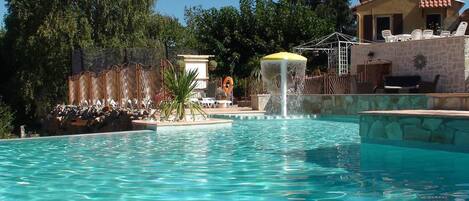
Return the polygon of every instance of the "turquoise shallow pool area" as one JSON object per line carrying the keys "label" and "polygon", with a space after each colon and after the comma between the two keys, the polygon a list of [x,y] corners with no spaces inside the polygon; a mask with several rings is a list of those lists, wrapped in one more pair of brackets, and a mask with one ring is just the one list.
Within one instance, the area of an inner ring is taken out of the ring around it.
{"label": "turquoise shallow pool area", "polygon": [[331,118],[321,119],[301,119],[235,120],[232,126],[194,127],[187,129],[165,129],[161,131],[35,139],[0,142],[0,201],[40,200],[247,200],[252,201],[265,200],[459,200],[469,199],[469,154],[368,144],[360,144],[358,122]]}

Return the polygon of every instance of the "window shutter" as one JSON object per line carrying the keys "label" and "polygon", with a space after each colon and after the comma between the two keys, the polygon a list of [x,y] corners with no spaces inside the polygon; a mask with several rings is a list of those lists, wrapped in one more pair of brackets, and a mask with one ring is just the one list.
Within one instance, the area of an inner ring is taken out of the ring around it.
{"label": "window shutter", "polygon": [[403,15],[401,14],[394,14],[393,17],[393,34],[403,34]]}
{"label": "window shutter", "polygon": [[364,15],[363,23],[363,27],[364,31],[363,30],[364,35],[364,39],[370,41],[374,40],[373,39],[373,19],[372,15]]}

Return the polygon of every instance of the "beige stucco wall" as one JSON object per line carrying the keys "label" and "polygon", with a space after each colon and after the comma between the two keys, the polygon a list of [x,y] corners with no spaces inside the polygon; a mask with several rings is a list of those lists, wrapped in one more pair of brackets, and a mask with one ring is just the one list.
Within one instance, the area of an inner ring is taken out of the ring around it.
{"label": "beige stucco wall", "polygon": [[[374,61],[379,60],[388,61],[392,62],[392,75],[420,75],[424,81],[432,81],[437,74],[440,74],[440,81],[438,84],[437,92],[469,92],[469,83],[468,79],[469,75],[469,37],[461,36],[463,37],[455,37],[425,40],[412,41],[389,43],[377,43],[366,45],[361,45],[352,47],[351,60],[351,73],[356,75],[357,69],[357,65],[368,63],[368,52],[374,52]],[[420,53],[426,57],[427,63],[426,67],[420,70],[416,69],[414,65],[414,57]]]}
{"label": "beige stucco wall", "polygon": [[463,4],[457,2],[453,2],[453,6],[450,8],[446,8],[422,9],[418,6],[420,1],[421,0],[375,0],[374,2],[370,3],[357,7],[356,12],[359,18],[359,28],[358,32],[359,38],[364,38],[363,23],[363,16],[368,15],[379,16],[397,14],[403,14],[403,33],[411,33],[415,29],[425,29],[426,23],[426,14],[441,14],[442,18],[443,29],[447,30],[453,27],[459,16],[459,10],[462,8]]}

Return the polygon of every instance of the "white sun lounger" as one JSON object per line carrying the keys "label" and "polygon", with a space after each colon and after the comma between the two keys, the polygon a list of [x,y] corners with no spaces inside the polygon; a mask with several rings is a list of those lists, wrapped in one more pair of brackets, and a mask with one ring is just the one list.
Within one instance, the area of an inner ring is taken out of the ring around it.
{"label": "white sun lounger", "polygon": [[211,108],[215,107],[216,103],[216,100],[213,98],[202,98],[202,101],[199,102],[201,103],[203,107],[210,108]]}
{"label": "white sun lounger", "polygon": [[422,35],[423,39],[432,39],[434,35],[433,36],[434,31],[429,29],[425,29],[427,30],[424,30]]}
{"label": "white sun lounger", "polygon": [[392,35],[392,32],[389,30],[383,30],[382,32],[382,36],[385,40],[385,42],[396,42],[396,36]]}
{"label": "white sun lounger", "polygon": [[468,24],[468,23],[464,21],[460,23],[455,33],[454,32],[454,36],[464,36],[466,32]]}

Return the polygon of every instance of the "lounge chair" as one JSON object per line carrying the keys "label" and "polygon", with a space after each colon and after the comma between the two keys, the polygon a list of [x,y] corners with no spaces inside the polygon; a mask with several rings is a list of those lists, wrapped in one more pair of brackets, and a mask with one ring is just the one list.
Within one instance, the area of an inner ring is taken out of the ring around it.
{"label": "lounge chair", "polygon": [[433,36],[434,31],[429,29],[425,29],[427,30],[424,30],[422,35],[423,39],[432,39],[434,35]]}
{"label": "lounge chair", "polygon": [[449,31],[441,31],[440,36],[441,37],[447,37],[451,36],[451,32]]}
{"label": "lounge chair", "polygon": [[218,108],[225,108],[229,107],[233,105],[232,101],[228,100],[218,100],[217,99],[216,104]]}
{"label": "lounge chair", "polygon": [[460,23],[456,31],[453,36],[463,36],[465,35],[468,24],[468,23],[464,21]]}
{"label": "lounge chair", "polygon": [[392,32],[389,30],[383,30],[382,32],[382,36],[385,40],[385,42],[396,42],[396,36],[392,35]]}
{"label": "lounge chair", "polygon": [[202,98],[202,101],[199,102],[201,103],[203,107],[210,108],[211,108],[215,107],[216,103],[216,100],[213,98]]}
{"label": "lounge chair", "polygon": [[194,97],[193,97],[189,99],[190,102],[199,103],[199,99]]}
{"label": "lounge chair", "polygon": [[416,29],[412,31],[411,34],[411,40],[421,40],[422,38],[422,30],[420,29]]}
{"label": "lounge chair", "polygon": [[421,87],[420,85],[419,92],[422,93],[435,93],[437,88],[437,87],[440,77],[439,73],[438,75],[436,75],[433,81],[434,82],[422,81],[421,83]]}

